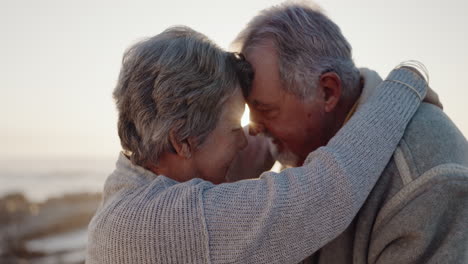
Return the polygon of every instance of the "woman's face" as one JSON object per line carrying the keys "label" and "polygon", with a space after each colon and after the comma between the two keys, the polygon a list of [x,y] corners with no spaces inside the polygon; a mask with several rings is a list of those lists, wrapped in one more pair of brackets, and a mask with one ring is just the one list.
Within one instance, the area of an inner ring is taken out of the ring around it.
{"label": "woman's face", "polygon": [[207,180],[215,184],[226,182],[226,175],[230,165],[238,152],[247,146],[247,140],[241,125],[240,121],[244,111],[245,105],[243,97],[239,87],[233,96],[228,99],[224,105],[220,118],[215,129],[208,135],[206,139],[192,155],[197,177]]}

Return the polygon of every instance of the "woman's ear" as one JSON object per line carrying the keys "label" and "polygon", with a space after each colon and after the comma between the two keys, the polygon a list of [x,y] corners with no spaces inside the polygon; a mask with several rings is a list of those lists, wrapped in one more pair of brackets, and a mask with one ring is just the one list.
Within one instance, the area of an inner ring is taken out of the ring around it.
{"label": "woman's ear", "polygon": [[192,155],[192,152],[193,148],[191,143],[190,145],[189,139],[184,140],[180,141],[176,136],[174,130],[172,129],[169,134],[169,140],[172,146],[176,153],[176,154],[185,159],[190,159]]}
{"label": "woman's ear", "polygon": [[334,72],[326,72],[320,76],[319,83],[321,89],[323,93],[323,99],[325,108],[325,112],[332,112],[335,108],[340,100],[342,89],[342,85],[340,77]]}

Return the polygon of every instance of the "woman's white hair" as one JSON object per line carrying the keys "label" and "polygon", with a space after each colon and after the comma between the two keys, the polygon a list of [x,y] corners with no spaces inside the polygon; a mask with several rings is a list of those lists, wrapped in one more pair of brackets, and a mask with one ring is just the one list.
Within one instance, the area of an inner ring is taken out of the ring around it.
{"label": "woman's white hair", "polygon": [[225,52],[219,48],[205,36],[187,27],[178,26],[170,28],[155,36],[140,42],[129,48],[124,54],[118,82],[113,94],[118,110],[118,132],[124,152],[128,155],[134,164],[144,166],[157,163],[162,153],[173,150],[169,137],[172,130],[177,140],[181,142],[192,136],[200,146],[206,137],[216,126],[224,103],[234,92],[239,83],[239,73],[238,69],[240,57],[232,53]]}
{"label": "woman's white hair", "polygon": [[359,71],[355,66],[352,57],[352,50],[351,46],[342,34],[340,28],[326,16],[322,12],[318,6],[305,2],[288,2],[263,10],[260,14],[253,18],[247,26],[238,36],[233,43],[233,47],[247,55],[251,49],[272,40],[278,56],[280,77],[286,90],[302,98],[313,96],[320,76],[323,72],[332,71],[338,74],[343,82],[342,97],[352,96],[356,94],[360,78]]}

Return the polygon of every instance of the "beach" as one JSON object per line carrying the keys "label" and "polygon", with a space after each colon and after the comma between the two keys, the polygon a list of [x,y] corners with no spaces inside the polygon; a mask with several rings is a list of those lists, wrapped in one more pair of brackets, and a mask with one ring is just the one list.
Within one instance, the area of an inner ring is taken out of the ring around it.
{"label": "beach", "polygon": [[48,159],[0,160],[0,263],[4,264],[27,263],[39,264],[66,263],[84,263],[87,237],[87,225],[98,207],[101,200],[101,192],[106,178],[112,171],[115,162],[112,158]]}

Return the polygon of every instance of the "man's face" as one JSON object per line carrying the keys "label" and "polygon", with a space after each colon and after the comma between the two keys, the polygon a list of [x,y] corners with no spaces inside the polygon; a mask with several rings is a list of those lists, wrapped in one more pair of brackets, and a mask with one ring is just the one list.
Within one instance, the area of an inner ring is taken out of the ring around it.
{"label": "man's face", "polygon": [[247,99],[248,104],[251,112],[251,119],[252,123],[251,134],[264,133],[272,138],[275,145],[278,151],[277,159],[282,162],[281,157],[288,157],[285,165],[294,166],[301,166],[308,154],[321,146],[326,145],[328,138],[326,135],[326,121],[323,100],[317,99],[302,99],[291,93],[285,91],[280,80],[277,55],[273,45],[263,45],[250,49],[245,58],[251,63],[255,73],[251,91]]}

